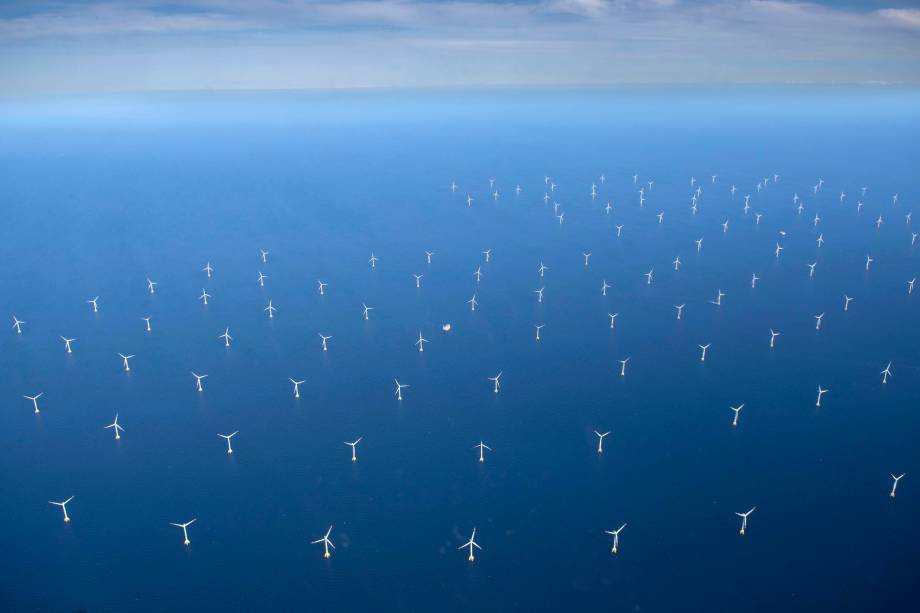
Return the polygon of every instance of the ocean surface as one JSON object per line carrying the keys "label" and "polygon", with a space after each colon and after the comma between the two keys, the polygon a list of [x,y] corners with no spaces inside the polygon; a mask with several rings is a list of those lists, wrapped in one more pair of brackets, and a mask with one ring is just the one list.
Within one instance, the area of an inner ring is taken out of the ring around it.
{"label": "ocean surface", "polygon": [[[920,288],[908,295],[908,281],[920,273],[920,206],[920,92],[905,90],[727,89],[205,94],[0,100],[0,318],[0,546],[0,608],[4,611],[818,611],[917,610],[920,560]],[[472,564],[460,547],[474,529],[480,547]],[[606,532],[628,522],[614,556]],[[332,524],[332,557],[314,544]],[[735,513],[756,506],[743,537]],[[194,518],[188,548],[174,525]],[[116,414],[125,431],[117,442],[108,426]],[[68,499],[69,525],[51,502]],[[237,431],[231,456],[219,435]],[[600,455],[594,430],[611,432]],[[355,463],[345,443],[362,436]],[[892,474],[908,473],[891,499]],[[209,375],[198,393],[191,371]],[[422,354],[413,346],[420,333],[430,341]],[[295,400],[289,378],[306,380]],[[396,400],[394,378],[411,386]],[[745,403],[736,428],[729,408]],[[486,379],[503,372],[499,394]],[[40,414],[22,396],[39,394]],[[118,353],[135,355],[125,373]],[[77,339],[68,355],[60,336]],[[229,325],[232,346],[217,339]],[[478,463],[478,442],[492,447]],[[830,390],[815,407],[817,386]]]}

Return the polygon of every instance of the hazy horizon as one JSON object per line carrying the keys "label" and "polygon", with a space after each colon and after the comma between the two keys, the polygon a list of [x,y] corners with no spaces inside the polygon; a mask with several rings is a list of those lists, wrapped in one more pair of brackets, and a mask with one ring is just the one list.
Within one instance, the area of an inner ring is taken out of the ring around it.
{"label": "hazy horizon", "polygon": [[0,7],[0,95],[90,94],[156,91],[371,89],[566,86],[805,84],[810,85],[920,85],[920,10],[901,0],[866,0],[799,2],[780,0],[537,0],[524,2],[391,0],[329,2],[321,0],[193,0],[177,4],[152,1],[93,0],[82,2],[9,2]]}

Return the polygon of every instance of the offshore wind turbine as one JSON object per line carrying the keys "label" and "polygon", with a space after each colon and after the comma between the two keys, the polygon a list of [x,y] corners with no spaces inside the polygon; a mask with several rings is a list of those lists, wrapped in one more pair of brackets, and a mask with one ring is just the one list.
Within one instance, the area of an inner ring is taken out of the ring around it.
{"label": "offshore wind turbine", "polygon": [[198,299],[203,300],[203,304],[206,305],[208,304],[208,300],[211,296],[212,295],[208,294],[204,288],[202,288],[202,292]]}
{"label": "offshore wind turbine", "polygon": [[234,432],[228,435],[218,434],[218,436],[225,439],[227,443],[227,454],[232,454],[233,451],[231,443],[231,439],[238,434],[238,431],[234,431]]}
{"label": "offshore wind turbine", "polygon": [[416,284],[416,288],[420,288],[420,282],[424,275],[425,274],[412,274],[415,279]]}
{"label": "offshore wind turbine", "polygon": [[475,311],[478,303],[476,299],[476,295],[475,292],[471,299],[466,302],[471,305],[471,311]]}
{"label": "offshore wind turbine", "polygon": [[844,296],[845,300],[844,311],[848,311],[848,309],[849,303],[855,299],[850,297],[846,295]]}
{"label": "offshore wind turbine", "polygon": [[893,483],[892,488],[890,492],[890,497],[893,498],[896,496],[896,492],[897,486],[899,482],[906,474],[906,472],[898,476],[891,474],[893,479]]}
{"label": "offshore wind turbine", "polygon": [[60,338],[65,342],[65,346],[67,354],[68,353],[72,353],[72,350],[71,343],[76,341],[78,339],[72,338],[66,338],[62,336]]}
{"label": "offshore wind turbine", "polygon": [[328,350],[327,341],[333,338],[330,334],[330,336],[326,336],[320,333],[317,334],[321,337],[322,345],[322,351],[326,351]]}
{"label": "offshore wind turbine", "polygon": [[49,501],[50,504],[55,505],[61,507],[63,514],[63,521],[68,524],[71,520],[67,512],[66,505],[74,499],[74,496],[69,497],[69,498],[62,502]]}
{"label": "offshore wind turbine", "polygon": [[147,316],[149,317],[141,317],[142,320],[145,321],[145,331],[147,332],[151,332],[152,330],[150,323],[151,319],[151,317]]}
{"label": "offshore wind turbine", "polygon": [[159,283],[152,281],[149,277],[145,280],[147,280],[147,287],[150,294],[154,294],[155,292],[155,287]]}
{"label": "offshore wind turbine", "polygon": [[745,404],[743,402],[739,407],[730,406],[730,408],[734,414],[732,425],[733,427],[737,427],[741,410],[744,408]]}
{"label": "offshore wind turbine", "polygon": [[742,513],[736,512],[735,514],[742,517],[742,524],[739,533],[742,537],[745,533],[747,526],[748,516],[754,512],[757,507],[755,506],[746,512]]}
{"label": "offshore wind turbine", "polygon": [[415,343],[415,345],[418,346],[419,353],[424,351],[424,344],[430,342],[427,338],[426,340],[422,335],[421,331],[420,330],[418,339]]}
{"label": "offshore wind turbine", "polygon": [[822,396],[829,391],[831,390],[827,389],[823,389],[819,384],[817,392],[817,396],[816,407],[820,407],[821,405]]}
{"label": "offshore wind turbine", "polygon": [[98,313],[98,302],[99,296],[97,296],[93,298],[86,301],[91,304],[92,304],[93,313]]}
{"label": "offshore wind turbine", "polygon": [[357,461],[356,452],[356,447],[359,442],[364,438],[360,437],[353,442],[345,442],[343,443],[351,447],[352,454],[351,461],[356,462]]}
{"label": "offshore wind turbine", "polygon": [[365,320],[369,320],[369,311],[374,309],[372,308],[374,307],[369,307],[364,303],[362,303],[363,311],[363,317]]}
{"label": "offshore wind turbine", "polygon": [[116,354],[123,359],[123,365],[125,372],[130,372],[129,359],[135,357],[134,354],[126,355],[120,353]]}
{"label": "offshore wind turbine", "polygon": [[260,249],[260,254],[262,263],[267,263],[267,256],[270,252],[266,250],[262,249]]}
{"label": "offshore wind turbine", "polygon": [[123,432],[124,430],[120,424],[118,424],[118,413],[116,413],[115,418],[112,424],[107,425],[104,429],[108,429],[110,428],[114,430],[114,436],[115,440],[120,440],[120,432]]}
{"label": "offshore wind turbine", "polygon": [[202,271],[206,272],[208,278],[211,278],[213,270],[209,261],[206,265],[202,270]]}
{"label": "offshore wind turbine", "polygon": [[698,345],[702,351],[700,360],[701,362],[705,362],[706,355],[707,351],[711,344],[712,343],[709,343],[705,345]]}
{"label": "offshore wind turbine", "polygon": [[230,347],[233,337],[229,333],[229,327],[226,327],[225,332],[221,335],[218,336],[219,339],[223,339],[225,342],[225,347]]}
{"label": "offshore wind turbine", "polygon": [[776,332],[772,329],[770,329],[770,335],[771,333],[770,342],[770,348],[774,348],[775,344],[775,338],[781,334],[780,332]]}
{"label": "offshore wind turbine", "polygon": [[619,540],[619,535],[622,530],[628,525],[625,522],[621,527],[614,531],[605,531],[606,534],[613,535],[614,539],[611,551],[614,555],[618,552]]}
{"label": "offshore wind turbine", "polygon": [[682,317],[682,311],[685,306],[685,303],[680,305],[675,305],[675,309],[677,310],[677,315],[676,317],[679,321]]}
{"label": "offshore wind turbine", "polygon": [[495,377],[488,377],[486,378],[494,383],[494,393],[497,394],[499,393],[500,381],[503,371],[498,373]]}
{"label": "offshore wind turbine", "polygon": [[536,330],[536,340],[539,341],[541,340],[540,333],[541,329],[546,326],[544,325],[546,324],[539,324],[541,325],[536,325],[534,326]]}
{"label": "offshore wind turbine", "polygon": [[398,380],[394,379],[396,386],[396,390],[395,395],[397,399],[401,402],[402,398],[401,389],[410,387],[410,384],[400,384]]}
{"label": "offshore wind turbine", "polygon": [[178,527],[182,529],[183,533],[183,542],[186,546],[190,545],[190,541],[188,535],[187,528],[189,526],[197,521],[197,518],[193,518],[193,519],[187,522],[183,523],[170,523],[170,525]]}
{"label": "offshore wind turbine", "polygon": [[260,271],[259,271],[257,280],[260,286],[260,287],[264,287],[264,279],[269,277],[268,276],[264,274]]}
{"label": "offshore wind turbine", "polygon": [[474,528],[471,536],[469,541],[458,547],[458,551],[469,547],[469,555],[468,559],[470,562],[474,561],[474,548],[482,550],[479,544],[475,542],[476,528]]}
{"label": "offshore wind turbine", "polygon": [[202,380],[208,377],[208,374],[200,375],[192,371],[191,373],[196,380],[196,390],[199,392],[203,392]]}
{"label": "offshore wind turbine", "polygon": [[305,383],[305,380],[295,380],[289,377],[289,380],[294,386],[293,394],[295,399],[299,399],[300,397],[299,389],[299,385]]}
{"label": "offshore wind turbine", "polygon": [[311,544],[316,544],[323,543],[324,547],[324,558],[328,559],[332,556],[328,548],[336,549],[329,537],[333,529],[331,524],[329,528],[323,537],[311,542]]}
{"label": "offshore wind turbine", "polygon": [[479,449],[479,462],[482,463],[484,462],[484,450],[492,451],[492,449],[483,443],[482,439],[479,444],[472,446]]}
{"label": "offshore wind turbine", "polygon": [[882,383],[884,384],[888,383],[887,382],[888,377],[891,376],[891,368],[892,362],[889,362],[886,366],[884,370],[879,373],[883,376]]}
{"label": "offshore wind turbine", "polygon": [[604,438],[612,432],[609,431],[601,433],[594,429],[594,433],[597,435],[598,439],[597,453],[603,453],[603,442]]}
{"label": "offshore wind turbine", "polygon": [[273,313],[278,310],[274,307],[273,306],[271,298],[268,305],[268,306],[262,309],[268,313],[268,317],[269,319],[273,319]]}
{"label": "offshore wind turbine", "polygon": [[323,296],[325,288],[328,284],[320,280],[317,280],[318,290],[320,295]]}
{"label": "offshore wind turbine", "polygon": [[34,413],[36,414],[40,413],[38,405],[38,399],[44,394],[41,392],[34,396],[24,395],[24,398],[33,401]]}
{"label": "offshore wind turbine", "polygon": [[17,334],[22,334],[22,324],[28,323],[19,319],[13,314],[13,323],[12,327],[16,330]]}

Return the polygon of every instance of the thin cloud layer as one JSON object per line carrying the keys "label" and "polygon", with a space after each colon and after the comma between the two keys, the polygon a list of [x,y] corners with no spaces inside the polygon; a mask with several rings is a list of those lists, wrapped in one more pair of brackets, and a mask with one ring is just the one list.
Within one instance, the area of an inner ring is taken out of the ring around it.
{"label": "thin cloud layer", "polygon": [[920,10],[900,7],[878,8],[877,2],[848,6],[779,0],[544,0],[532,2],[449,0],[444,2],[411,0],[193,0],[179,4],[139,1],[9,3],[0,8],[0,94],[165,90],[363,87],[424,87],[494,85],[798,83],[916,83],[920,82]]}

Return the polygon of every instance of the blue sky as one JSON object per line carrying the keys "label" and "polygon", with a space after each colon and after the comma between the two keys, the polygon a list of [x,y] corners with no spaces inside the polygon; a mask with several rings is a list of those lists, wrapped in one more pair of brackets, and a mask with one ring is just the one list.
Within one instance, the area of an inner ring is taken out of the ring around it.
{"label": "blue sky", "polygon": [[170,2],[112,0],[7,2],[0,3],[0,94],[91,93],[168,90],[494,86],[498,85],[814,83],[904,84],[920,85],[920,7],[904,0],[865,0],[802,2],[783,0],[553,0],[514,1],[472,0],[197,0]]}

